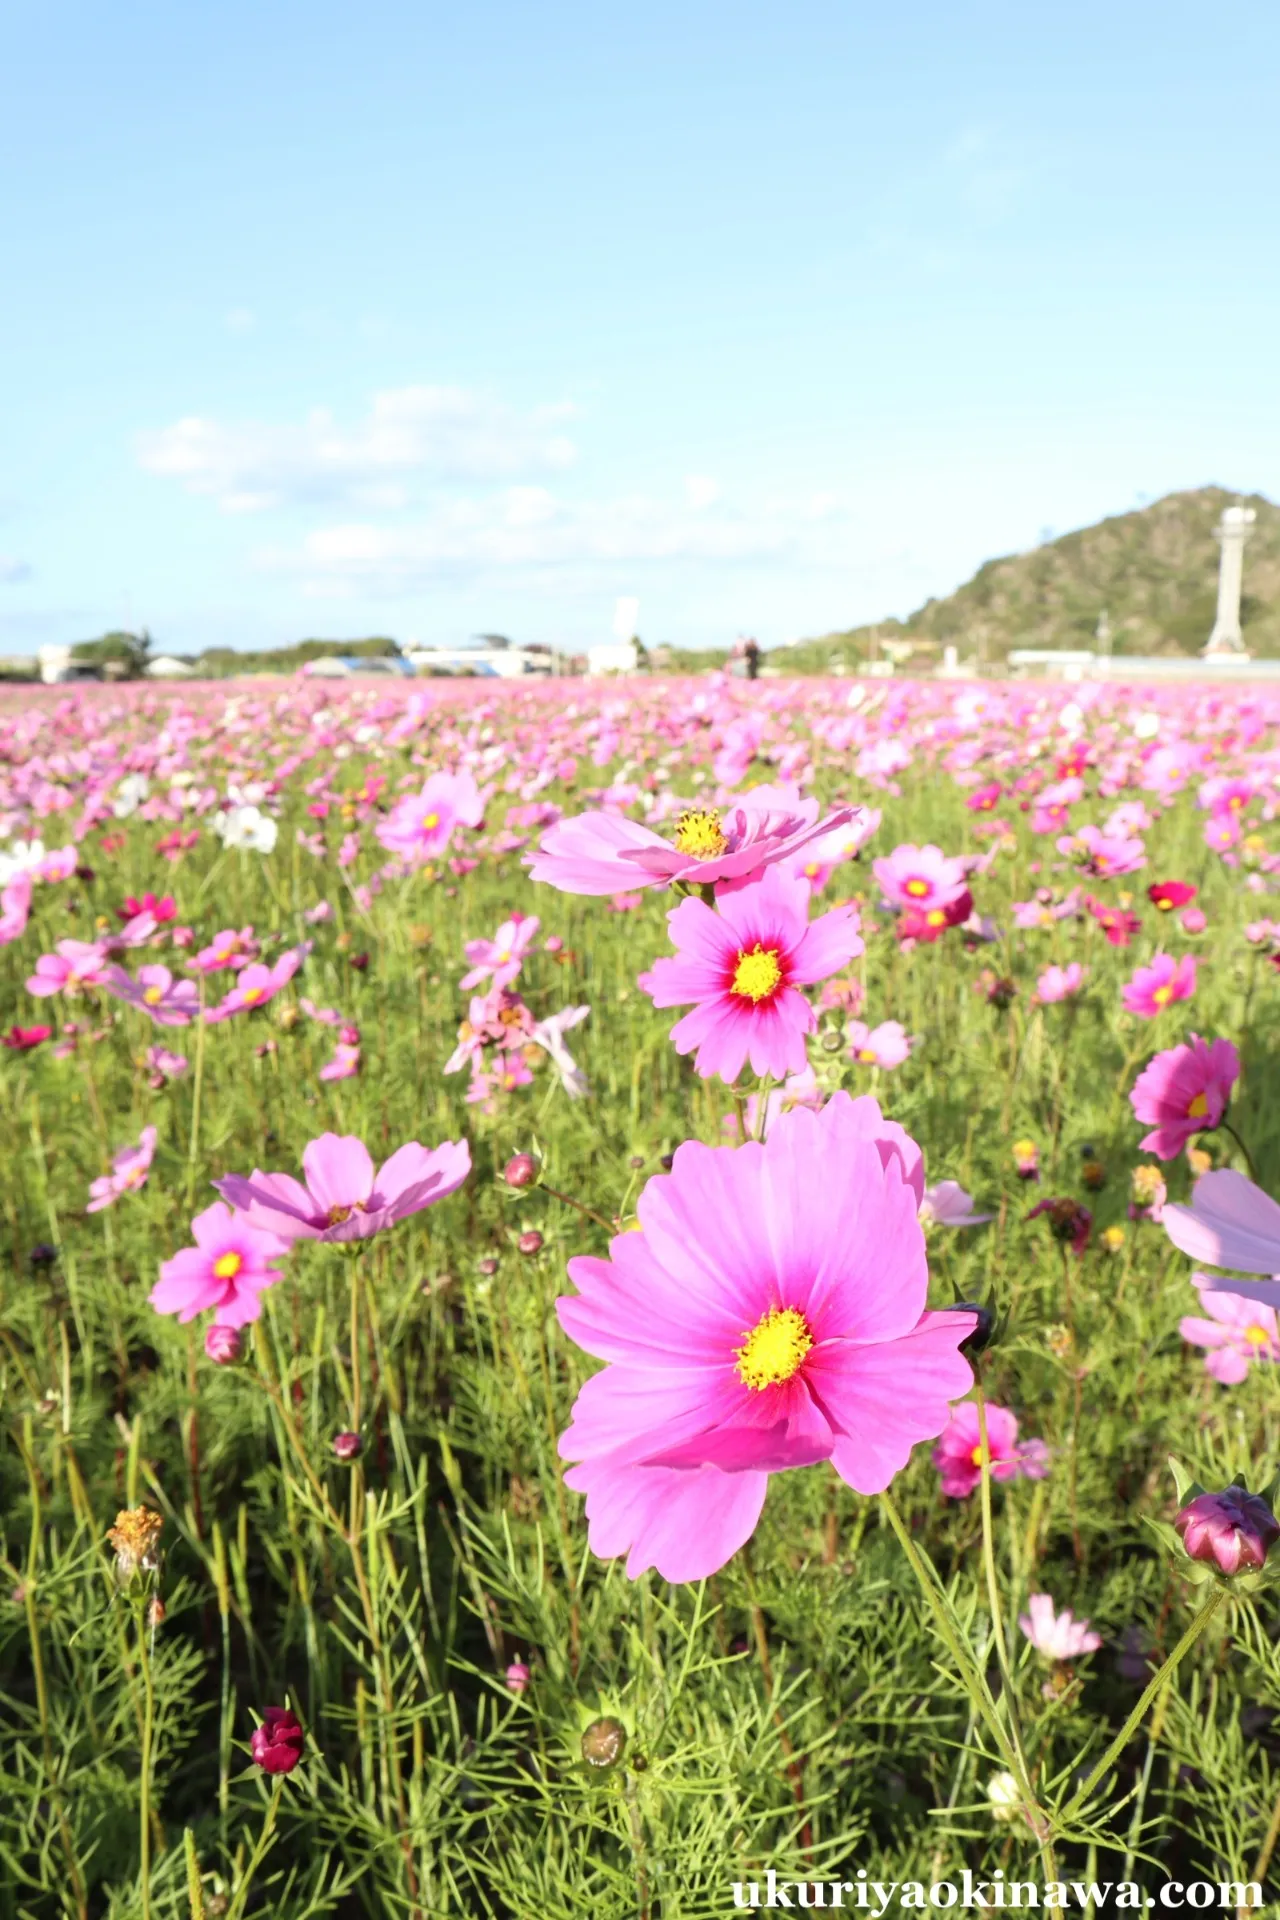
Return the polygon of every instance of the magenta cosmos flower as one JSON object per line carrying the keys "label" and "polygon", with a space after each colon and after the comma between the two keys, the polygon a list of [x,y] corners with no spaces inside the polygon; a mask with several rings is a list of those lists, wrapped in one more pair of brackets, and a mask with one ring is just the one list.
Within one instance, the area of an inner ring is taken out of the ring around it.
{"label": "magenta cosmos flower", "polygon": [[809,888],[804,880],[772,865],[750,884],[721,893],[713,910],[700,899],[688,898],[666,915],[677,956],[659,959],[638,981],[657,1007],[695,1006],[670,1032],[677,1052],[695,1054],[695,1069],[704,1079],[716,1074],[732,1085],[748,1059],[754,1074],[782,1079],[806,1066],[806,1036],[817,1028],[816,1014],[799,989],[835,974],[863,950],[856,909],[845,905],[808,921]]}
{"label": "magenta cosmos flower", "polygon": [[112,1205],[126,1193],[141,1188],[147,1181],[157,1139],[157,1128],[148,1125],[142,1131],[137,1144],[121,1150],[114,1156],[111,1173],[94,1180],[90,1187],[90,1198],[85,1210],[90,1213],[102,1210]]}
{"label": "magenta cosmos flower", "polygon": [[886,857],[873,861],[873,873],[885,896],[892,904],[904,908],[944,908],[967,891],[967,870],[964,861],[944,855],[937,846],[930,844],[923,847],[903,843]]}
{"label": "magenta cosmos flower", "polygon": [[647,827],[613,812],[593,811],[556,823],[543,838],[537,852],[525,857],[533,879],[576,895],[613,895],[638,888],[665,888],[678,881],[697,886],[731,880],[745,880],[859,817],[860,810],[843,806],[820,819],[817,800],[802,800],[796,787],[777,783],[731,798],[722,808],[688,807],[676,817],[674,843]]}
{"label": "magenta cosmos flower", "polygon": [[218,1201],[192,1220],[194,1247],[180,1252],[161,1266],[159,1280],[149,1296],[150,1304],[160,1313],[175,1313],[183,1324],[212,1308],[217,1323],[236,1328],[260,1318],[262,1292],[280,1278],[279,1260],[289,1251],[287,1240],[250,1222]]}
{"label": "magenta cosmos flower", "polygon": [[1174,1245],[1196,1262],[1240,1272],[1278,1277],[1255,1282],[1222,1279],[1214,1281],[1217,1289],[1280,1307],[1280,1205],[1243,1175],[1229,1168],[1205,1173],[1194,1185],[1190,1206],[1165,1203],[1160,1222]]}
{"label": "magenta cosmos flower", "polygon": [[926,1311],[928,1271],[917,1211],[924,1187],[921,1150],[870,1101],[838,1092],[819,1114],[800,1107],[777,1118],[765,1143],[714,1149],[692,1142],[677,1148],[670,1176],[650,1179],[638,1200],[639,1229],[613,1239],[609,1258],[576,1257],[567,1269],[579,1293],[556,1304],[563,1329],[578,1345],[609,1364],[583,1386],[560,1444],[568,1486],[586,1494],[590,1549],[603,1559],[626,1554],[629,1578],[653,1566],[668,1581],[693,1581],[717,1572],[749,1538],[759,1519],[770,1473],[829,1460],[842,1479],[864,1495],[882,1491],[905,1465],[915,1444],[938,1434],[973,1375],[959,1348],[976,1323],[972,1311]]}
{"label": "magenta cosmos flower", "polygon": [[42,955],[37,961],[35,974],[26,981],[27,990],[35,997],[49,997],[58,993],[74,995],[83,987],[102,985],[105,977],[106,953],[105,947],[72,939],[59,941],[54,953]]}
{"label": "magenta cosmos flower", "polygon": [[1076,1620],[1068,1607],[1056,1613],[1052,1597],[1046,1594],[1033,1594],[1029,1597],[1028,1612],[1018,1617],[1019,1628],[1038,1653],[1055,1662],[1065,1662],[1097,1650],[1102,1644],[1100,1635],[1092,1630],[1088,1619]]}
{"label": "magenta cosmos flower", "polygon": [[1192,1281],[1200,1295],[1205,1317],[1185,1315],[1180,1323],[1180,1333],[1186,1342],[1206,1349],[1205,1370],[1222,1384],[1240,1384],[1256,1362],[1274,1363],[1280,1359],[1280,1329],[1274,1308],[1221,1290],[1220,1282],[1203,1273],[1192,1273]]}
{"label": "magenta cosmos flower", "polygon": [[190,1023],[198,1010],[198,991],[195,984],[188,980],[176,981],[168,968],[158,963],[140,967],[136,980],[120,967],[112,966],[105,973],[103,983],[112,997],[134,1006],[150,1016],[155,1023],[164,1026],[182,1026]]}
{"label": "magenta cosmos flower", "polygon": [[258,962],[247,966],[238,974],[235,986],[218,1005],[205,1011],[204,1020],[209,1024],[219,1023],[242,1011],[249,1011],[266,1004],[294,977],[311,947],[309,942],[281,954],[272,967]]}
{"label": "magenta cosmos flower", "polygon": [[1150,966],[1136,968],[1131,981],[1122,989],[1122,1001],[1126,1010],[1144,1018],[1154,1018],[1171,1003],[1191,998],[1195,991],[1197,962],[1193,956],[1185,955],[1176,961],[1164,952],[1157,952]]}
{"label": "magenta cosmos flower", "polygon": [[1193,1033],[1188,1043],[1160,1052],[1138,1078],[1129,1097],[1136,1117],[1154,1128],[1139,1144],[1165,1161],[1175,1158],[1195,1134],[1215,1129],[1222,1120],[1240,1070],[1239,1054],[1231,1042],[1220,1039],[1208,1043]]}
{"label": "magenta cosmos flower", "polygon": [[463,990],[470,990],[490,977],[492,986],[499,988],[508,986],[519,976],[524,958],[540,927],[540,917],[514,914],[499,927],[492,941],[474,940],[466,943],[463,950],[471,968],[458,983]]}
{"label": "magenta cosmos flower", "polygon": [[[956,1407],[934,1450],[933,1461],[940,1474],[942,1493],[953,1498],[967,1498],[980,1483],[982,1456],[977,1405],[970,1401]],[[1048,1451],[1043,1440],[1035,1439],[1018,1444],[1018,1418],[1009,1410],[989,1401],[985,1408],[991,1479],[1006,1482],[1022,1477],[1044,1478],[1048,1470]]]}
{"label": "magenta cosmos flower", "polygon": [[403,797],[376,829],[376,839],[408,865],[417,865],[441,855],[448,847],[458,824],[475,828],[482,823],[486,803],[470,772],[455,774],[442,772],[431,775],[417,795]]}
{"label": "magenta cosmos flower", "polygon": [[431,1151],[414,1141],[401,1147],[376,1172],[369,1151],[358,1138],[327,1133],[309,1143],[302,1156],[306,1185],[286,1174],[265,1174],[256,1169],[250,1176],[230,1175],[214,1183],[216,1189],[247,1221],[288,1241],[303,1238],[347,1243],[374,1235],[454,1192],[466,1178],[471,1166],[468,1143],[445,1142]]}

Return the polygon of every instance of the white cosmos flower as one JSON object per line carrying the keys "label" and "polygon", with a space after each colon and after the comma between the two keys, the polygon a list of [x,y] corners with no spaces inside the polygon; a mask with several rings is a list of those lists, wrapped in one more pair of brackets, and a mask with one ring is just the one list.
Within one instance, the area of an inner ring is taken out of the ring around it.
{"label": "white cosmos flower", "polygon": [[41,865],[46,857],[46,849],[40,840],[27,841],[19,839],[13,841],[0,852],[0,886],[5,886],[21,873],[33,871]]}
{"label": "white cosmos flower", "polygon": [[530,1035],[530,1040],[547,1052],[560,1077],[562,1085],[570,1098],[582,1098],[590,1093],[590,1085],[585,1073],[577,1066],[564,1043],[563,1035],[586,1019],[591,1011],[589,1005],[566,1009],[537,1024]]}
{"label": "white cosmos flower", "polygon": [[219,810],[214,816],[212,823],[213,829],[227,849],[240,848],[265,854],[274,850],[278,837],[278,824],[274,818],[252,805],[240,805],[229,810]]}
{"label": "white cosmos flower", "polygon": [[149,782],[145,775],[139,774],[130,774],[123,779],[118,787],[113,805],[114,818],[122,819],[130,817],[148,796],[149,790]]}

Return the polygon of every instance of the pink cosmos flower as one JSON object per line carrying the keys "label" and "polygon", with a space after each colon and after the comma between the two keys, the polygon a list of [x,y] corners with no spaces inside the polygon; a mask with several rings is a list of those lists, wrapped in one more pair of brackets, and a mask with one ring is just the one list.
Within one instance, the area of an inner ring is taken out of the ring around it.
{"label": "pink cosmos flower", "polygon": [[155,1023],[164,1026],[183,1026],[191,1023],[198,1010],[198,991],[195,983],[188,980],[176,981],[168,968],[159,964],[141,966],[135,981],[123,968],[112,966],[106,972],[103,982],[111,996],[135,1007],[149,1015]]}
{"label": "pink cosmos flower", "polygon": [[914,1444],[942,1432],[950,1402],[968,1390],[972,1371],[958,1348],[975,1326],[971,1311],[927,1311],[927,1267],[917,1211],[922,1191],[921,1150],[870,1101],[837,1093],[820,1114],[798,1108],[780,1117],[765,1143],[713,1149],[692,1141],[676,1149],[671,1175],[649,1180],[638,1201],[639,1230],[613,1239],[608,1260],[581,1256],[568,1264],[578,1295],[556,1303],[568,1337],[607,1364],[580,1391],[559,1451],[572,1465],[565,1484],[586,1495],[590,1547],[601,1559],[626,1554],[629,1578],[653,1566],[668,1581],[694,1581],[716,1572],[747,1541],[758,1522],[770,1473],[830,1459],[841,1479],[865,1495],[883,1490],[906,1463]]}
{"label": "pink cosmos flower", "polygon": [[1217,1289],[1280,1307],[1280,1205],[1243,1175],[1230,1168],[1205,1173],[1194,1185],[1190,1206],[1165,1203],[1161,1223],[1173,1244],[1196,1262],[1240,1272],[1278,1277],[1263,1281],[1215,1280]]}
{"label": "pink cosmos flower", "polygon": [[147,1049],[146,1063],[152,1075],[158,1075],[165,1081],[181,1077],[188,1069],[189,1063],[185,1057],[159,1045],[153,1045]]}
{"label": "pink cosmos flower", "polygon": [[873,872],[885,896],[892,904],[902,908],[944,908],[967,891],[967,867],[964,861],[944,855],[937,846],[930,844],[922,847],[903,843],[888,856],[873,862]]}
{"label": "pink cosmos flower", "polygon": [[404,796],[376,827],[376,838],[408,866],[417,866],[444,853],[458,824],[476,828],[484,821],[485,801],[469,771],[456,774],[441,772],[430,775],[418,795]]}
{"label": "pink cosmos flower", "polygon": [[1140,839],[1108,835],[1091,825],[1080,829],[1077,834],[1059,840],[1056,845],[1061,853],[1079,858],[1088,872],[1099,877],[1111,877],[1136,871],[1146,865],[1145,847]]}
{"label": "pink cosmos flower", "polygon": [[754,1074],[782,1079],[806,1066],[805,1036],[816,1030],[816,1014],[799,989],[834,974],[863,950],[856,909],[842,906],[808,922],[808,885],[773,865],[750,884],[721,893],[714,910],[699,899],[688,898],[666,916],[677,956],[659,959],[638,983],[660,1009],[694,1003],[694,1010],[674,1025],[670,1038],[679,1053],[695,1052],[695,1070],[704,1078],[717,1074],[731,1085],[748,1059]]}
{"label": "pink cosmos flower", "polygon": [[188,964],[206,974],[230,968],[242,968],[257,959],[260,950],[251,925],[238,930],[225,929],[216,934],[210,945],[199,951]]}
{"label": "pink cosmos flower", "polygon": [[994,1216],[990,1213],[977,1213],[973,1211],[972,1197],[955,1181],[943,1181],[926,1189],[919,1212],[922,1224],[956,1227],[989,1222]]}
{"label": "pink cosmos flower", "polygon": [[104,984],[107,955],[103,946],[72,939],[58,941],[55,953],[42,955],[36,963],[36,973],[26,981],[27,990],[35,997],[49,997],[58,993],[74,996],[82,987]]}
{"label": "pink cosmos flower", "polygon": [[862,1020],[854,1020],[846,1027],[850,1057],[855,1061],[888,1070],[898,1067],[908,1058],[914,1044],[900,1022],[889,1020],[871,1028]]}
{"label": "pink cosmos flower", "polygon": [[1122,1001],[1126,1010],[1142,1018],[1154,1018],[1171,1003],[1188,999],[1195,994],[1197,960],[1192,955],[1184,955],[1175,962],[1172,957],[1161,951],[1156,953],[1150,966],[1137,968],[1131,980],[1122,990]]}
{"label": "pink cosmos flower", "polygon": [[334,910],[327,900],[321,900],[312,907],[304,911],[303,917],[309,925],[322,924],[332,921],[335,917]]}
{"label": "pink cosmos flower", "polygon": [[361,1060],[361,1050],[358,1044],[351,1044],[339,1041],[332,1058],[318,1070],[320,1081],[332,1082],[353,1077],[359,1072]]}
{"label": "pink cosmos flower", "polygon": [[142,1131],[137,1144],[121,1150],[114,1156],[111,1173],[94,1180],[90,1187],[90,1198],[85,1210],[89,1214],[112,1205],[127,1192],[139,1189],[146,1184],[157,1138],[157,1128],[148,1125]]}
{"label": "pink cosmos flower", "polygon": [[1199,1293],[1206,1318],[1188,1315],[1179,1322],[1183,1339],[1206,1350],[1205,1370],[1222,1384],[1240,1384],[1254,1363],[1280,1361],[1280,1327],[1274,1307],[1222,1290],[1222,1283],[1201,1272],[1193,1272],[1191,1279]]}
{"label": "pink cosmos flower", "polygon": [[[933,1452],[933,1462],[941,1475],[941,1491],[950,1498],[967,1498],[981,1482],[981,1452],[977,1404],[967,1401],[956,1407]],[[1019,1421],[1011,1411],[989,1401],[985,1407],[991,1479],[1006,1482],[1021,1477],[1044,1479],[1048,1470],[1048,1449],[1040,1439],[1018,1444]]]}
{"label": "pink cosmos flower", "polygon": [[14,1025],[0,1036],[0,1043],[9,1050],[25,1052],[32,1050],[51,1038],[54,1030],[48,1026],[38,1026],[25,1028]]}
{"label": "pink cosmos flower", "polygon": [[1051,965],[1043,971],[1038,980],[1034,997],[1042,1004],[1056,1003],[1072,997],[1079,992],[1084,982],[1086,971],[1079,962],[1071,962],[1065,968],[1057,965]]}
{"label": "pink cosmos flower", "polygon": [[184,1324],[212,1307],[216,1323],[238,1328],[261,1317],[261,1293],[281,1277],[279,1262],[289,1250],[289,1241],[246,1220],[221,1202],[215,1202],[191,1221],[195,1246],[179,1253],[161,1266],[160,1279],[149,1296],[150,1304],[160,1313],[175,1313]]}
{"label": "pink cosmos flower", "polygon": [[606,895],[648,887],[663,889],[680,880],[694,886],[751,878],[767,866],[788,859],[808,844],[855,820],[860,810],[845,806],[820,819],[818,802],[800,798],[797,788],[779,782],[732,798],[721,808],[689,806],[676,816],[674,845],[644,825],[615,813],[595,811],[558,822],[544,835],[537,852],[525,857],[533,879],[573,894]]}
{"label": "pink cosmos flower", "polygon": [[459,983],[462,990],[469,990],[491,977],[493,987],[506,987],[517,978],[521,970],[523,961],[541,925],[539,917],[514,914],[498,928],[492,941],[475,940],[465,943],[464,953],[471,966]]}
{"label": "pink cosmos flower", "polygon": [[295,975],[309,951],[311,943],[307,942],[282,954],[271,967],[258,962],[247,966],[238,974],[235,986],[216,1007],[205,1010],[204,1019],[209,1024],[219,1023],[242,1011],[249,1011],[267,1004]]}
{"label": "pink cosmos flower", "polygon": [[21,871],[0,892],[0,947],[9,944],[22,937],[28,924],[33,884],[30,871]]}
{"label": "pink cosmos flower", "polygon": [[1100,1635],[1091,1629],[1088,1619],[1076,1620],[1068,1607],[1057,1614],[1051,1596],[1044,1594],[1031,1594],[1028,1613],[1019,1616],[1019,1627],[1038,1653],[1056,1662],[1066,1662],[1098,1649],[1102,1643]]}
{"label": "pink cosmos flower", "polygon": [[1158,1053],[1137,1080],[1129,1096],[1136,1118],[1154,1127],[1138,1144],[1167,1162],[1177,1156],[1196,1133],[1215,1129],[1221,1123],[1240,1070],[1239,1054],[1232,1043],[1222,1039],[1206,1042],[1193,1033],[1188,1043]]}
{"label": "pink cosmos flower", "polygon": [[[780,1087],[776,1087],[767,1095],[762,1138],[766,1138],[778,1118],[795,1107],[802,1106],[815,1112],[821,1111],[827,1097],[818,1086],[813,1067],[807,1064],[799,1073],[789,1076]],[[752,1093],[746,1102],[746,1123],[748,1137],[756,1137],[760,1124],[760,1102],[758,1094]]]}
{"label": "pink cosmos flower", "polygon": [[447,1142],[430,1151],[415,1141],[402,1146],[377,1171],[367,1149],[358,1138],[327,1133],[310,1142],[303,1152],[304,1185],[287,1174],[230,1175],[214,1183],[216,1189],[251,1225],[268,1230],[283,1240],[314,1239],[332,1243],[368,1238],[451,1194],[464,1182],[471,1165],[468,1144]]}

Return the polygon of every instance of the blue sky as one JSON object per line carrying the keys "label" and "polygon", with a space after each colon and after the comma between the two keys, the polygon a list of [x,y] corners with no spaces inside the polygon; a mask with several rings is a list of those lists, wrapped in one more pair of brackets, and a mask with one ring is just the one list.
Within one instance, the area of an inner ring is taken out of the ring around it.
{"label": "blue sky", "polygon": [[991,557],[1179,488],[1211,482],[1280,497],[1280,250],[1276,246],[1280,8],[1252,0],[1228,10],[1131,0],[1076,5],[650,2],[642,8],[262,0],[187,5],[6,0],[0,27],[0,652],[141,623],[177,650],[379,632],[445,642],[481,629],[577,644],[609,636],[616,597],[636,594],[646,640],[711,645],[751,630],[767,642],[909,611]]}

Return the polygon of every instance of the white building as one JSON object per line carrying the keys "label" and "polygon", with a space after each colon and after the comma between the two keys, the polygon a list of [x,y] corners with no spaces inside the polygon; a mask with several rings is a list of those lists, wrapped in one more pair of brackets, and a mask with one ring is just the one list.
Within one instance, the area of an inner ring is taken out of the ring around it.
{"label": "white building", "polygon": [[595,676],[636,672],[639,663],[637,649],[632,639],[588,646],[586,654],[588,675]]}

